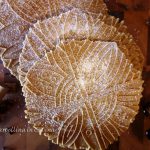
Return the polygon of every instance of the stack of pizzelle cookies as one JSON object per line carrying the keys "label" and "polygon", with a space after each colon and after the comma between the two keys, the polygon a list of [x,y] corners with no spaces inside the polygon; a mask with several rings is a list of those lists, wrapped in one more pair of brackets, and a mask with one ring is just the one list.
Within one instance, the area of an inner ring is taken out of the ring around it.
{"label": "stack of pizzelle cookies", "polygon": [[40,134],[47,136],[49,140],[63,147],[75,149],[97,149],[101,150],[105,149],[119,137],[121,133],[125,131],[133,120],[138,112],[140,99],[142,95],[142,79],[141,74],[144,62],[143,56],[139,47],[134,40],[131,34],[129,34],[125,25],[117,19],[107,14],[107,8],[105,4],[102,0],[38,0],[0,0],[0,52],[3,63],[20,81],[23,88],[26,104],[26,116],[30,123],[38,130]]}

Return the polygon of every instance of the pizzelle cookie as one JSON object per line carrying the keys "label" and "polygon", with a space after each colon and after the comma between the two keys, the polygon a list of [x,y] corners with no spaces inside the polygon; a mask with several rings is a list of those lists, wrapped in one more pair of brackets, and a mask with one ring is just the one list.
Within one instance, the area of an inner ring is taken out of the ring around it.
{"label": "pizzelle cookie", "polygon": [[60,41],[66,41],[72,39],[81,40],[85,39],[89,39],[95,41],[109,41],[116,42],[120,49],[131,62],[137,70],[142,70],[143,64],[143,57],[142,53],[140,49],[134,41],[132,36],[126,31],[126,27],[123,22],[119,23],[119,20],[114,18],[110,16],[106,16],[102,14],[93,15],[85,13],[77,9],[72,10],[62,14],[57,17],[50,18],[46,20],[42,21],[38,21],[34,26],[34,27],[30,29],[29,33],[28,33],[24,42],[24,47],[20,56],[19,61],[20,63],[18,71],[20,79],[22,86],[25,80],[25,76],[28,71],[33,64],[45,55],[45,53],[55,49],[56,45],[58,45]]}
{"label": "pizzelle cookie", "polygon": [[141,97],[142,87],[141,71],[136,71],[128,60],[115,42],[108,42],[84,40],[80,41],[73,40],[66,42],[61,42],[57,45],[55,50],[47,53],[46,56],[38,61],[32,66],[27,74],[26,81],[23,89],[26,100],[26,105],[27,109],[26,113],[30,123],[38,130],[40,134],[44,134],[49,139],[63,147],[66,147],[76,149],[97,149],[102,150],[107,148],[110,143],[114,142],[121,133],[125,131],[133,120],[138,110],[138,105]]}
{"label": "pizzelle cookie", "polygon": [[107,14],[107,8],[103,0],[64,0],[21,0],[7,0],[9,4],[16,13],[27,21],[32,23],[38,21],[36,20],[41,20],[41,18],[45,19],[45,17],[49,17],[56,16],[63,12],[65,12],[72,9],[73,8],[78,8],[85,12],[96,13],[100,13]]}
{"label": "pizzelle cookie", "polygon": [[4,66],[10,69],[11,73],[17,76],[17,70],[19,55],[23,45],[22,45],[25,35],[26,34],[29,27],[29,24],[19,17],[11,8],[8,4],[6,0],[1,0],[0,3],[0,50],[1,58],[3,61]]}
{"label": "pizzelle cookie", "polygon": [[1,59],[3,60],[4,66],[8,68],[11,72],[14,75],[18,78],[17,68],[19,64],[18,60],[23,46],[23,42],[28,31],[30,27],[32,27],[33,23],[37,22],[37,20],[43,20],[49,17],[56,16],[63,12],[65,12],[72,9],[73,7],[78,8],[85,12],[98,13],[106,13],[107,11],[105,3],[101,0],[91,0],[93,1],[85,0],[80,1],[72,0],[0,0],[0,49]]}

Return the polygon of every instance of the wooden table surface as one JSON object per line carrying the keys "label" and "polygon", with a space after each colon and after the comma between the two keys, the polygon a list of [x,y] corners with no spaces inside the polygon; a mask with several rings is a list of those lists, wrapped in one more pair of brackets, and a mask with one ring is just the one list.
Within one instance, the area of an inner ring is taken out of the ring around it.
{"label": "wooden table surface", "polygon": [[[145,80],[143,96],[141,100],[140,109],[138,114],[136,117],[135,121],[131,124],[129,128],[126,132],[122,134],[118,141],[111,145],[107,150],[150,150],[150,140],[147,139],[145,135],[145,131],[150,128],[150,117],[145,117],[143,111],[143,107],[150,103],[150,12],[149,8],[150,4],[149,0],[105,0],[108,6],[110,14],[120,18],[121,20],[124,19],[130,33],[134,36],[136,41],[140,46],[145,58],[145,64],[143,74],[143,79]],[[21,88],[18,81],[12,76],[10,74],[6,69],[4,69],[2,64],[0,64],[0,85],[8,89],[9,90],[4,97],[7,101],[7,104],[6,104],[0,100],[0,109],[2,109],[1,105],[4,105],[5,110],[0,110],[0,128],[11,128],[13,127],[21,129],[28,128],[33,129],[27,123],[24,117],[24,111],[23,111],[25,107],[24,103],[24,99],[21,92]],[[61,150],[58,146],[53,144],[47,140],[47,138],[40,136],[32,130],[32,132],[12,133],[6,133],[0,132],[0,150],[5,146],[5,150]]]}

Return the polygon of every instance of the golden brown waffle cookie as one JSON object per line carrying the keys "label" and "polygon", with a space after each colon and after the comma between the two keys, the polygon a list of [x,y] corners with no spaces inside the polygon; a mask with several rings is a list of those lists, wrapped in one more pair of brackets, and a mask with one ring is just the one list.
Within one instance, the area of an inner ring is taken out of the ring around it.
{"label": "golden brown waffle cookie", "polygon": [[17,68],[18,64],[19,55],[21,51],[23,45],[22,45],[25,35],[26,34],[29,27],[29,24],[19,17],[10,7],[6,1],[7,0],[4,0],[0,1],[0,49],[1,59],[3,60],[4,66],[10,69],[12,74],[16,75],[17,77],[17,71],[16,66]]}
{"label": "golden brown waffle cookie", "polygon": [[34,64],[27,74],[26,82],[23,91],[26,98],[27,118],[30,119],[29,123],[33,124],[40,134],[44,134],[49,139],[63,147],[66,147],[76,149],[98,149],[102,150],[108,147],[108,145],[116,140],[119,135],[127,129],[129,125],[133,120],[138,111],[138,105],[141,97],[142,87],[141,72],[134,69],[132,64],[128,61],[123,53],[119,50],[118,45],[114,42],[106,42],[85,40],[81,41],[71,40],[69,43],[61,42],[54,51],[47,53],[46,56]]}
{"label": "golden brown waffle cookie", "polygon": [[82,10],[82,11],[94,13],[106,13],[107,9],[106,10],[106,6],[102,0],[91,0],[93,1],[87,0],[80,1],[72,0],[0,0],[0,49],[1,57],[4,63],[5,67],[7,67],[11,72],[13,74],[17,77],[18,77],[17,69],[19,56],[23,46],[23,41],[25,37],[25,35],[28,31],[29,27],[30,27],[38,20],[42,20],[48,18],[46,17],[50,17],[58,15],[63,12],[70,10],[73,6],[78,8]]}
{"label": "golden brown waffle cookie", "polygon": [[109,41],[116,42],[120,49],[133,64],[135,68],[141,70],[143,66],[143,57],[142,53],[139,48],[134,41],[132,36],[126,31],[126,26],[123,25],[123,22],[119,23],[119,21],[113,17],[105,16],[101,14],[97,15],[86,14],[81,11],[77,9],[74,9],[65,13],[64,13],[57,17],[50,18],[46,20],[42,21],[38,21],[34,26],[29,32],[24,42],[24,47],[19,59],[20,65],[18,70],[19,76],[20,82],[21,80],[22,86],[25,80],[25,76],[30,68],[34,63],[45,55],[45,53],[55,49],[55,47],[61,40],[64,41],[71,39],[81,40],[85,39],[89,39],[95,41]]}
{"label": "golden brown waffle cookie", "polygon": [[32,23],[38,21],[36,20],[41,20],[41,18],[50,17],[58,15],[63,12],[65,12],[72,9],[73,8],[78,8],[85,12],[98,13],[107,13],[107,8],[103,0],[22,0],[24,1],[18,0],[7,0],[8,2],[16,13],[18,13],[21,17],[27,21]]}

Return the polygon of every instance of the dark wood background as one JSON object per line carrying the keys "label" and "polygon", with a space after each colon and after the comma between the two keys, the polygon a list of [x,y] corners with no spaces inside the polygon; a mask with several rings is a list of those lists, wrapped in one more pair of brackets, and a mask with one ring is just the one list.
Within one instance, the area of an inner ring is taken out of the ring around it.
{"label": "dark wood background", "polygon": [[[136,41],[140,46],[145,58],[145,64],[143,72],[143,79],[145,80],[144,87],[143,97],[141,100],[139,113],[136,117],[135,121],[131,124],[129,128],[126,132],[122,134],[118,141],[111,145],[107,150],[150,150],[150,142],[145,134],[146,130],[150,129],[150,118],[148,115],[150,112],[150,9],[149,11],[150,4],[149,0],[105,0],[108,6],[109,10],[109,14],[117,17],[121,20],[124,19],[130,33],[134,36]],[[3,67],[2,62],[0,62],[0,128],[5,128],[12,129],[10,128],[25,129],[30,128],[26,121],[24,117],[24,111],[25,107],[24,103],[24,99],[21,92],[21,88],[19,82],[10,74],[8,70]],[[23,132],[18,133],[10,132],[8,133],[0,132],[0,150],[4,149],[5,150],[58,150],[62,149],[48,141],[46,137],[40,136],[34,132]],[[142,111],[146,109],[147,111],[147,117]]]}

